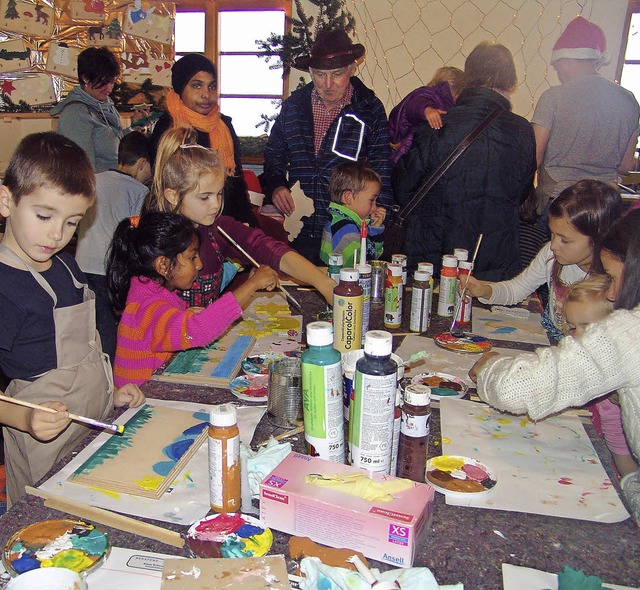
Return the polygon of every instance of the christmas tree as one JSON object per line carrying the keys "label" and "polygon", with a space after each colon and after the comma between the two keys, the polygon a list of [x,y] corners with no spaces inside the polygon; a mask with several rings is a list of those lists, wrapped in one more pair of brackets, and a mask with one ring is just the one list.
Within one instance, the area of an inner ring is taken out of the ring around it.
{"label": "christmas tree", "polygon": [[5,13],[4,18],[14,20],[19,18],[19,15],[17,11],[16,4],[16,0],[8,0],[7,8]]}
{"label": "christmas tree", "polygon": [[117,18],[114,18],[107,29],[106,34],[109,38],[114,40],[122,38],[122,31],[121,26]]}

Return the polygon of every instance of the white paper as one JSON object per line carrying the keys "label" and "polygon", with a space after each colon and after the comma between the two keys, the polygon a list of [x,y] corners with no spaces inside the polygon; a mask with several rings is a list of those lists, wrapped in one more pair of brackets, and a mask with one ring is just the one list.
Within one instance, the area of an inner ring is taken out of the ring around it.
{"label": "white paper", "polygon": [[[511,565],[512,564],[502,564],[503,584],[503,590],[557,590],[558,586],[557,575],[529,568]],[[604,582],[603,588],[615,590],[637,590],[636,588],[611,584]]]}
{"label": "white paper", "polygon": [[575,416],[561,415],[533,423],[526,417],[500,413],[484,404],[462,400],[445,398],[440,401],[440,411],[443,454],[467,456],[482,462],[495,473],[498,483],[489,493],[478,498],[471,495],[460,497],[446,496],[447,504],[479,507],[611,523],[625,520],[629,516],[603,467],[579,419]]}
{"label": "white paper", "polygon": [[536,313],[531,313],[527,319],[517,319],[503,312],[474,307],[472,321],[472,331],[474,335],[487,337],[491,340],[505,340],[549,346],[550,344],[546,331],[540,323],[541,315]]}
{"label": "white paper", "polygon": [[[206,443],[201,446],[170,487],[159,499],[146,498],[127,494],[91,488],[68,482],[67,478],[103,444],[113,435],[103,433],[96,438],[60,471],[40,485],[41,489],[63,497],[67,500],[74,500],[95,506],[122,513],[166,522],[189,525],[203,517],[210,511],[209,488],[208,448]],[[241,441],[249,444],[257,425],[266,410],[264,406],[237,407],[238,423]],[[152,405],[163,405],[191,411],[208,412],[212,406],[180,401],[148,399],[146,401]],[[119,417],[116,423],[123,424],[134,415],[137,409],[129,409]]]}

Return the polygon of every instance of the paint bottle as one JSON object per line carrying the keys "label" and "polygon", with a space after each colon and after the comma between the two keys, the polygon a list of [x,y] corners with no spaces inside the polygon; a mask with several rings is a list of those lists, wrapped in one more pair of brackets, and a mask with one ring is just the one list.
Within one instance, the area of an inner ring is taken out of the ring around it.
{"label": "paint bottle", "polygon": [[372,269],[370,264],[365,263],[357,265],[356,268],[359,274],[359,284],[363,291],[362,327],[362,337],[361,344],[363,344],[365,335],[369,328],[370,319],[371,301]]}
{"label": "paint bottle", "polygon": [[340,283],[334,288],[333,305],[334,348],[340,352],[344,353],[360,348],[362,340],[361,332],[362,324],[363,291],[358,283],[359,275],[355,268],[342,268],[340,272]]}
{"label": "paint bottle", "polygon": [[396,329],[401,326],[402,318],[403,287],[402,280],[402,267],[398,264],[387,264],[387,276],[385,284],[384,327],[390,329]]}
{"label": "paint bottle", "polygon": [[453,254],[459,262],[466,262],[468,259],[468,250],[463,248],[455,248],[453,252]]}
{"label": "paint bottle", "polygon": [[343,265],[343,254],[332,253],[329,257],[328,264],[328,274],[337,284],[340,280],[340,271]]}
{"label": "paint bottle", "polygon": [[452,255],[443,255],[440,278],[439,294],[437,310],[437,314],[442,317],[451,317],[454,311],[457,280],[457,258]]}
{"label": "paint bottle", "polygon": [[434,287],[434,264],[427,262],[419,262],[416,271],[421,272],[425,272],[429,274],[430,293],[430,297],[428,306],[429,310],[428,327],[431,323],[433,305]]}
{"label": "paint bottle", "polygon": [[393,254],[392,256],[391,263],[395,264],[399,264],[402,268],[402,282],[404,286],[406,286],[407,280],[407,256],[403,254]]}
{"label": "paint bottle", "polygon": [[428,328],[430,321],[433,282],[430,274],[422,271],[416,271],[414,274],[414,281],[412,287],[410,322],[410,330],[414,332],[425,332]]}
{"label": "paint bottle", "polygon": [[344,463],[345,458],[341,354],[332,347],[333,339],[333,326],[328,322],[312,322],[307,325],[307,339],[308,349],[301,355],[301,368],[305,439],[307,448],[307,454],[338,463]]}
{"label": "paint bottle", "polygon": [[455,305],[458,309],[458,313],[456,319],[456,324],[457,328],[470,330],[472,325],[472,296],[465,294],[464,300],[460,303],[460,296],[459,292],[464,286],[466,282],[473,265],[472,262],[460,261],[458,271],[458,283],[459,285],[456,290],[456,298]]}
{"label": "paint bottle", "polygon": [[350,409],[349,436],[351,455],[351,464],[356,467],[371,471],[389,474],[390,470],[397,377],[397,363],[391,358],[392,342],[392,335],[384,331],[370,331],[366,334],[364,348],[364,357],[357,361],[355,374],[353,403]]}
{"label": "paint bottle", "polygon": [[395,476],[397,471],[399,443],[401,424],[402,391],[398,383],[396,389],[396,394],[394,410],[394,415],[393,428],[390,465],[390,475]]}
{"label": "paint bottle", "polygon": [[373,260],[370,262],[372,269],[371,301],[374,302],[382,301],[384,298],[384,285],[386,278],[386,261]]}
{"label": "paint bottle", "polygon": [[232,404],[222,404],[210,408],[210,425],[208,433],[210,501],[212,511],[223,513],[240,511],[241,499],[240,444],[236,408]]}
{"label": "paint bottle", "polygon": [[397,476],[419,482],[424,482],[429,441],[431,408],[431,388],[421,384],[409,384],[405,389],[402,409]]}

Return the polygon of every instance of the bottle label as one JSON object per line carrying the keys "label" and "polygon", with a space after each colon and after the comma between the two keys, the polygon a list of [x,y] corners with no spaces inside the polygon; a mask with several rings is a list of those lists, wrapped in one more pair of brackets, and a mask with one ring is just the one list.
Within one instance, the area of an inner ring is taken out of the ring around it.
{"label": "bottle label", "polygon": [[323,459],[343,464],[345,459],[344,448],[343,408],[342,387],[342,372],[341,363],[322,366],[303,362],[301,367],[305,437],[308,447],[308,451],[311,456],[318,456]]}
{"label": "bottle label", "polygon": [[454,311],[456,291],[457,281],[456,277],[441,276],[439,296],[437,310],[437,315],[444,317],[452,316]]}
{"label": "bottle label", "polygon": [[209,438],[209,464],[210,502],[212,506],[221,507],[225,507],[225,488],[228,475],[230,469],[239,464],[240,444],[239,435],[235,437],[224,439]]}
{"label": "bottle label", "polygon": [[413,438],[424,438],[430,434],[430,413],[425,415],[417,415],[409,414],[402,410],[401,434]]}
{"label": "bottle label", "polygon": [[362,344],[364,344],[364,337],[369,328],[371,303],[371,283],[372,285],[371,275],[368,275],[359,279],[359,284],[363,290],[363,300],[362,323],[361,334],[362,340]]}
{"label": "bottle label", "polygon": [[361,348],[362,311],[363,303],[362,296],[349,297],[334,294],[333,325],[334,323],[334,348],[340,352],[347,352]]}
{"label": "bottle label", "polygon": [[356,369],[354,388],[354,398],[349,425],[351,462],[355,467],[388,474],[390,469],[396,392],[396,374],[377,376],[362,373]]}
{"label": "bottle label", "polygon": [[403,289],[401,277],[393,277],[393,280],[387,280],[385,287],[384,327],[400,327],[402,320],[402,311]]}
{"label": "bottle label", "polygon": [[416,332],[423,332],[427,330],[429,324],[430,310],[430,289],[417,287],[414,285],[412,290],[410,320],[410,330]]}

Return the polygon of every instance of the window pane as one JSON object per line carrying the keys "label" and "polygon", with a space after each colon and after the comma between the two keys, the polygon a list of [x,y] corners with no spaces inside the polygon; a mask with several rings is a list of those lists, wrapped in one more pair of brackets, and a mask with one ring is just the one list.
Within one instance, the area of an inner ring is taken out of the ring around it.
{"label": "window pane", "polygon": [[175,23],[175,53],[204,52],[205,48],[205,12],[177,12]]}
{"label": "window pane", "polygon": [[280,68],[274,70],[268,69],[272,62],[266,63],[264,59],[258,56],[220,56],[220,94],[261,94],[282,95],[283,89],[282,69]]}
{"label": "window pane", "polygon": [[637,100],[640,102],[640,65],[632,64],[624,64],[620,84],[625,88],[633,92]]}
{"label": "window pane", "polygon": [[276,101],[271,99],[254,99],[220,98],[220,104],[221,112],[233,118],[232,123],[236,133],[240,136],[251,136],[256,137],[264,134],[264,127],[256,128],[255,126],[260,123],[262,114],[269,116],[278,114],[280,101]]}
{"label": "window pane", "polygon": [[284,34],[285,16],[284,11],[221,11],[219,14],[220,52],[238,51],[253,52],[258,50],[255,40],[265,40],[271,33]]}

